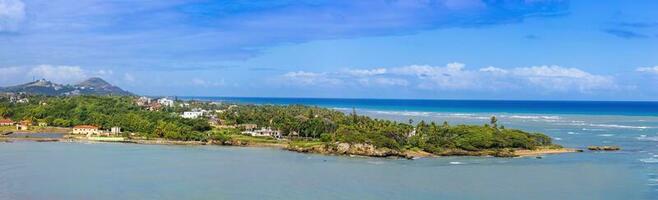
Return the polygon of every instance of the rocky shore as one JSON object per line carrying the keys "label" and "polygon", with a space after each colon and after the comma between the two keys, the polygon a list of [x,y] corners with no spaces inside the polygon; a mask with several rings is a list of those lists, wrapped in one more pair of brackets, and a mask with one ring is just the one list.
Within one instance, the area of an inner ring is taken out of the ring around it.
{"label": "rocky shore", "polygon": [[284,148],[287,150],[304,153],[315,153],[329,155],[354,155],[358,156],[379,157],[395,157],[406,158],[410,159],[414,157],[399,151],[386,148],[377,148],[370,144],[358,144],[338,143],[333,145],[326,144],[309,146],[305,146],[289,145]]}
{"label": "rocky shore", "polygon": [[538,148],[533,150],[519,149],[498,149],[475,151],[469,151],[458,149],[447,149],[437,153],[431,153],[420,150],[406,150],[402,151],[386,148],[378,148],[370,144],[329,143],[311,142],[304,142],[298,143],[287,141],[281,141],[266,143],[233,139],[225,141],[182,141],[158,139],[139,139],[105,140],[93,139],[77,136],[66,135],[62,138],[6,138],[0,137],[0,142],[10,142],[13,140],[26,140],[38,142],[96,142],[127,143],[153,145],[217,145],[232,146],[265,147],[276,148],[303,153],[311,153],[329,155],[362,156],[367,157],[392,157],[409,159],[413,159],[425,157],[450,156],[478,156],[511,157],[536,156],[540,155],[578,152],[582,152],[578,150],[566,148],[546,147]]}
{"label": "rocky shore", "polygon": [[434,154],[419,150],[413,150],[399,151],[386,148],[376,148],[375,146],[368,144],[359,144],[338,143],[334,144],[325,144],[309,146],[305,146],[289,145],[284,148],[287,150],[304,153],[314,153],[330,155],[351,155],[373,157],[396,157],[409,159],[413,159],[423,157],[448,156],[483,156],[506,157],[540,156],[538,155],[553,154],[579,152],[579,150],[567,148],[544,147],[532,150],[520,149],[498,149],[475,151],[469,151],[458,149],[450,149]]}

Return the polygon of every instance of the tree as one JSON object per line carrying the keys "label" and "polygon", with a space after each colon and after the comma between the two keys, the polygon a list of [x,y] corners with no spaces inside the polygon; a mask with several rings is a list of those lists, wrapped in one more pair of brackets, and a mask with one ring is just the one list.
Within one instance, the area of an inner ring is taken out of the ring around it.
{"label": "tree", "polygon": [[492,116],[490,120],[490,124],[491,124],[493,128],[497,128],[497,121],[498,121],[496,117],[494,116]]}

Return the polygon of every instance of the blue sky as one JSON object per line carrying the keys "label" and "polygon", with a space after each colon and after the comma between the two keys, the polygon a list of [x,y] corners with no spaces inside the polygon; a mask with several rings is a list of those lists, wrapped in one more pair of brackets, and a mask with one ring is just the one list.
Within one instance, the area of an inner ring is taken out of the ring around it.
{"label": "blue sky", "polygon": [[578,1],[524,0],[378,0],[360,1],[324,0],[308,1],[267,0],[238,1],[174,0],[166,1],[144,0],[0,0],[0,86],[12,85],[40,78],[66,83],[73,83],[89,77],[98,76],[135,93],[151,95],[315,97],[469,99],[632,100],[658,100],[658,11],[658,2],[651,0],[582,0]]}

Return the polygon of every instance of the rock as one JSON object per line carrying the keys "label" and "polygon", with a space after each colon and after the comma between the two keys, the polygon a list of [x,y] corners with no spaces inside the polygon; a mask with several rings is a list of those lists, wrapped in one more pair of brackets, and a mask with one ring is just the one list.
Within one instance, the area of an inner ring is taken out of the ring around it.
{"label": "rock", "polygon": [[617,146],[588,146],[588,150],[593,151],[616,151],[621,150],[621,148]]}
{"label": "rock", "polygon": [[344,154],[349,151],[350,147],[351,146],[347,143],[339,143],[337,146],[337,153],[342,154]]}

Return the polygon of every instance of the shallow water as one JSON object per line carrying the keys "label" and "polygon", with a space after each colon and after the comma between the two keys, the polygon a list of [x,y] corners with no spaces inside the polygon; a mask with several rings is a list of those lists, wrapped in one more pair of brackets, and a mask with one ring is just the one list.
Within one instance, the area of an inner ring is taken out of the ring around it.
{"label": "shallow water", "polygon": [[554,199],[649,199],[650,193],[644,167],[639,163],[634,164],[621,162],[628,153],[592,153],[553,155],[543,159],[525,158],[504,159],[500,158],[446,158],[411,160],[339,157],[293,153],[275,149],[205,146],[192,147],[122,144],[46,143],[17,142],[0,145],[0,199],[438,199]]}
{"label": "shallow water", "polygon": [[[619,145],[623,150],[616,152],[587,152],[546,156],[542,159],[524,158],[451,157],[413,160],[343,157],[303,154],[268,148],[252,148],[209,146],[171,146],[95,143],[46,143],[26,142],[0,143],[0,199],[541,199],[658,199],[658,117],[591,114],[571,114],[559,113],[541,114],[502,112],[458,112],[410,111],[386,109],[369,109],[356,107],[359,114],[407,122],[410,118],[417,122],[421,120],[440,122],[478,124],[486,123],[491,115],[496,115],[503,126],[546,133],[554,138],[555,142],[567,147],[584,148],[589,145]],[[352,109],[341,109],[348,113]]]}

